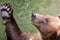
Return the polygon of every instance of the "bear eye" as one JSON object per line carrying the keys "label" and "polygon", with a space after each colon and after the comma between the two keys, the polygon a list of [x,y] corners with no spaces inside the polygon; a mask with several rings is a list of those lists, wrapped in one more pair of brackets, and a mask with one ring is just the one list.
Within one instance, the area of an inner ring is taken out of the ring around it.
{"label": "bear eye", "polygon": [[44,19],[47,21],[45,22],[49,22],[49,19],[48,18]]}
{"label": "bear eye", "polygon": [[47,17],[44,21],[44,23],[48,23],[49,21],[49,19]]}

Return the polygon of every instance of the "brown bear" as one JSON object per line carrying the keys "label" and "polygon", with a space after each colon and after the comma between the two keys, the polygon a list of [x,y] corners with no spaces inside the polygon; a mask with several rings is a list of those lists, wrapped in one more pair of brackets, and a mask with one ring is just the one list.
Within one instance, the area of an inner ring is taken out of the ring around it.
{"label": "brown bear", "polygon": [[57,17],[53,16],[45,15],[41,15],[34,13],[32,13],[31,19],[31,23],[39,30],[42,36],[43,40],[60,40],[60,35],[59,37],[60,33],[60,19],[59,18],[60,16]]}

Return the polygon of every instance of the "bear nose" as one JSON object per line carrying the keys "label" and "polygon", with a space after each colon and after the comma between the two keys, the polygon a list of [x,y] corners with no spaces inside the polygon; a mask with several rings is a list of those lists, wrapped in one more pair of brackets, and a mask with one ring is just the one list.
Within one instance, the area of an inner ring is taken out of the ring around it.
{"label": "bear nose", "polygon": [[36,18],[36,16],[33,12],[31,16],[32,19]]}

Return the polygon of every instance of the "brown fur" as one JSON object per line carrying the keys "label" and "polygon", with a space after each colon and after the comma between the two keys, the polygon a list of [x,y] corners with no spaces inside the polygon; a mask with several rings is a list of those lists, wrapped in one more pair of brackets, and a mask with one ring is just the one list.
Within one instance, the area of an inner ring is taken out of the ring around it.
{"label": "brown fur", "polygon": [[[7,40],[30,40],[30,38],[33,38],[31,40],[42,40],[41,35],[38,34],[29,34],[22,32],[22,30],[20,30],[14,18],[13,18],[13,14],[12,14],[13,13],[12,7],[11,7],[10,3],[5,3],[2,5],[1,12],[2,13],[2,19],[3,19],[3,22],[6,27],[6,36],[7,36]],[[7,10],[8,8],[11,8],[9,10]],[[7,7],[7,8],[6,7]],[[6,8],[6,9],[5,8]],[[4,12],[5,12],[5,13]]]}
{"label": "brown fur", "polygon": [[60,35],[59,37],[60,33],[60,19],[57,17],[46,15],[47,16],[36,14],[32,14],[31,21],[32,23],[40,32],[42,34],[43,40],[60,40]]}

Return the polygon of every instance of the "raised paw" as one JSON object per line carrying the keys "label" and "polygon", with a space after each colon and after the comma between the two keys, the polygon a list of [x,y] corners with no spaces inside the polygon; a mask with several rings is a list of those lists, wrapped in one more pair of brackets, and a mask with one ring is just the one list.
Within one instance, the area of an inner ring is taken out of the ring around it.
{"label": "raised paw", "polygon": [[1,7],[2,18],[3,17],[10,17],[11,13],[12,15],[12,11],[13,11],[10,3],[4,3]]}

